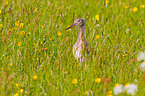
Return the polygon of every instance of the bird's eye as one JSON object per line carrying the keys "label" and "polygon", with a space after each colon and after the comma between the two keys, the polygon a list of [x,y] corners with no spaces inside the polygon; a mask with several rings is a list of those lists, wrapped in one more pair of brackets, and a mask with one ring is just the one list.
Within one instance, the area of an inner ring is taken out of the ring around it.
{"label": "bird's eye", "polygon": [[81,20],[78,20],[79,23]]}

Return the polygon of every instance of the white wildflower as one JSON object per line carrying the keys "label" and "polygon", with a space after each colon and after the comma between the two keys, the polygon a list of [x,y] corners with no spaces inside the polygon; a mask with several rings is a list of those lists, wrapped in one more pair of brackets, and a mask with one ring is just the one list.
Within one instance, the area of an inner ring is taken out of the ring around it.
{"label": "white wildflower", "polygon": [[129,84],[129,85],[124,87],[124,88],[127,92],[127,94],[135,95],[136,91],[137,93],[138,87],[137,85],[132,83],[133,84]]}
{"label": "white wildflower", "polygon": [[138,56],[137,57],[137,61],[145,60],[145,53],[143,52],[139,52]]}
{"label": "white wildflower", "polygon": [[126,29],[126,33],[128,33],[130,30],[131,29]]}
{"label": "white wildflower", "polygon": [[97,26],[102,26],[98,24],[97,24]]}
{"label": "white wildflower", "polygon": [[88,2],[85,2],[85,5],[88,5]]}
{"label": "white wildflower", "polygon": [[140,67],[137,68],[139,68],[143,71],[145,71],[145,63],[140,63],[142,64],[138,66]]}
{"label": "white wildflower", "polygon": [[117,95],[124,92],[124,88],[122,84],[117,85],[119,86],[114,87],[114,94]]}
{"label": "white wildflower", "polygon": [[137,82],[137,79],[133,80],[136,82]]}

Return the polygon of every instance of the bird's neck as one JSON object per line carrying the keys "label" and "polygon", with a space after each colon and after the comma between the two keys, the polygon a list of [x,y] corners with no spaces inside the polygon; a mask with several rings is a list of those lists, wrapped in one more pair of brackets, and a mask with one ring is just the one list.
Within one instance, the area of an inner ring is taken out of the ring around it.
{"label": "bird's neck", "polygon": [[79,29],[78,40],[83,40],[83,42],[86,38],[86,37],[85,24],[81,26],[79,26]]}

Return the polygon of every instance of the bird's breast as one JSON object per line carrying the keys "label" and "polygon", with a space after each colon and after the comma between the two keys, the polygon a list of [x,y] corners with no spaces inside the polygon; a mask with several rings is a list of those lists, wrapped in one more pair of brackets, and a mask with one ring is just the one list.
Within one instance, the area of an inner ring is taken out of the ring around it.
{"label": "bird's breast", "polygon": [[79,40],[74,44],[73,49],[73,54],[75,57],[77,59],[83,56],[83,51],[85,51],[86,44],[85,41]]}

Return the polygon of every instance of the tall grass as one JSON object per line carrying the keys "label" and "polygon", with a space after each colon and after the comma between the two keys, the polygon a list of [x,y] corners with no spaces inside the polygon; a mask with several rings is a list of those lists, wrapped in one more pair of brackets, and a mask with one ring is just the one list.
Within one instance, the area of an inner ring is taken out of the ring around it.
{"label": "tall grass", "polygon": [[[145,96],[144,90],[145,86],[144,85],[143,72],[137,67],[140,63],[135,60],[139,51],[144,51],[145,41],[144,37],[145,35],[145,13],[144,15],[145,8],[141,8],[140,5],[145,4],[145,0],[110,0],[106,7],[103,0],[64,0],[60,1],[56,0],[8,0],[9,1],[2,0],[0,3],[0,10],[2,11],[0,14],[0,63],[0,96],[11,96],[19,94],[19,96],[39,96],[43,95],[50,96],[75,96],[73,95],[81,96],[87,94],[97,96],[107,96],[109,91],[113,90],[115,84],[118,83],[125,85],[127,83],[134,83],[138,85],[138,91],[135,96]],[[82,17],[86,19],[86,36],[89,43],[89,47],[90,53],[86,63],[88,67],[83,69],[79,64],[79,62],[76,62],[74,57],[72,53],[72,48],[75,43],[77,39],[78,32],[78,28],[75,27],[68,31],[65,31],[65,28],[72,24],[77,17]],[[95,78],[102,78],[100,83],[95,82]],[[99,21],[94,20],[96,15],[99,15]],[[138,10],[135,13],[132,9],[136,6]],[[73,85],[72,81],[77,78],[77,83]],[[62,35],[57,35],[58,31],[62,33]],[[98,34],[101,38],[95,38]],[[126,96],[126,93],[122,93],[121,95]],[[33,78],[33,76],[37,76],[37,78]],[[126,5],[129,8],[125,8]]]}

